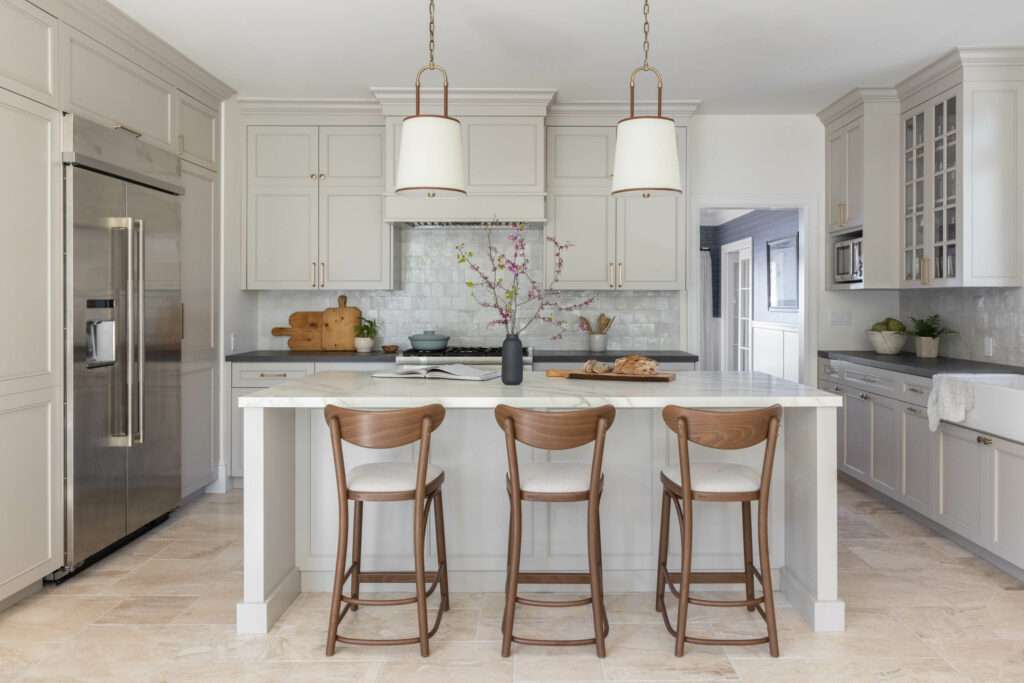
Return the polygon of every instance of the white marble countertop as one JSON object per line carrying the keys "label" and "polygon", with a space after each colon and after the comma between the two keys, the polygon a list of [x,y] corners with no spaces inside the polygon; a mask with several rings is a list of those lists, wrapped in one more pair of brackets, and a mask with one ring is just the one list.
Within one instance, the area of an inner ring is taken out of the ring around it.
{"label": "white marble countertop", "polygon": [[286,382],[239,398],[239,406],[271,408],[321,408],[328,404],[354,408],[403,408],[438,402],[449,408],[492,408],[501,403],[528,408],[579,408],[609,404],[619,408],[661,408],[670,404],[692,407],[717,408],[762,407],[777,404],[787,407],[837,407],[843,404],[840,396],[759,373],[713,372],[679,372],[675,381],[663,383],[548,378],[541,372],[526,372],[521,386],[506,386],[498,379],[483,382],[410,378],[393,379],[372,377],[369,372],[326,372]]}

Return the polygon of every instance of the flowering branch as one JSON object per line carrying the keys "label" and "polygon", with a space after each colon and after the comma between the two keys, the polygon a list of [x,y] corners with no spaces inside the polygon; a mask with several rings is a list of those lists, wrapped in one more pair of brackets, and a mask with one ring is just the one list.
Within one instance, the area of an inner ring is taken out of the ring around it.
{"label": "flowering branch", "polygon": [[[593,302],[593,297],[574,303],[560,301],[561,293],[544,287],[531,274],[523,224],[517,224],[508,236],[512,253],[502,253],[493,243],[494,226],[487,226],[487,258],[489,270],[474,260],[476,255],[463,244],[456,245],[457,262],[468,267],[471,275],[466,284],[474,301],[483,308],[495,310],[496,317],[487,326],[503,326],[507,334],[521,334],[537,320],[559,329],[552,339],[560,339],[570,325],[559,314],[580,311]],[[552,286],[559,281],[564,267],[564,254],[572,245],[547,236],[546,240],[554,246]]]}

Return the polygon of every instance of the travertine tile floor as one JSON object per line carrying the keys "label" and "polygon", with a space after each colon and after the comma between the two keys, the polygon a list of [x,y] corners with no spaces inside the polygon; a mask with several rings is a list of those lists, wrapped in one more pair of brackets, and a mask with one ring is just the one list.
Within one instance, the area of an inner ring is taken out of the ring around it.
{"label": "travertine tile floor", "polygon": [[[303,681],[360,682],[442,681],[446,683],[580,681],[1024,681],[1024,586],[869,496],[840,484],[840,589],[848,609],[848,630],[841,634],[812,634],[790,607],[780,607],[782,658],[771,660],[765,648],[690,648],[686,657],[677,659],[649,594],[611,595],[607,604],[612,625],[606,660],[598,660],[590,648],[559,649],[516,647],[510,660],[499,657],[500,595],[458,593],[426,660],[419,658],[417,648],[341,648],[332,660],[322,655],[329,595],[303,594],[268,636],[237,637],[232,624],[235,604],[241,595],[241,495],[209,495],[183,509],[166,524],[59,587],[50,588],[0,615],[0,681]],[[590,627],[590,611],[520,609],[516,630],[524,635],[586,636]],[[722,635],[754,634],[762,628],[760,621],[745,611],[693,607],[692,629]],[[403,634],[415,617],[401,608],[371,608],[354,615],[350,632],[376,636]]]}

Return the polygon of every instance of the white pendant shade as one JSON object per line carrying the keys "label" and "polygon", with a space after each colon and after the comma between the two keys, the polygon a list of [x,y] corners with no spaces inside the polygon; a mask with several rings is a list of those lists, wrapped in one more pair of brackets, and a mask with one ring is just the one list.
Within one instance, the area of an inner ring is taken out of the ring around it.
{"label": "white pendant shade", "polygon": [[409,116],[403,121],[401,133],[395,192],[407,194],[444,193],[465,194],[465,170],[461,129],[461,124],[457,119],[434,115]]}
{"label": "white pendant shade", "polygon": [[626,118],[618,123],[614,162],[612,194],[637,194],[650,195],[668,192],[682,192],[675,123],[671,118],[649,117]]}

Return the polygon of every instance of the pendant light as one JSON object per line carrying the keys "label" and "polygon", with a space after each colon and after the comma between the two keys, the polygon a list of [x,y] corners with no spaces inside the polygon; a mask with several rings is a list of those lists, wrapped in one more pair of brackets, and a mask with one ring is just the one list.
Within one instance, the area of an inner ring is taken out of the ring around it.
{"label": "pendant light", "polygon": [[[425,194],[432,197],[441,194],[465,194],[465,173],[461,126],[459,120],[448,115],[448,78],[446,70],[434,62],[435,34],[435,0],[429,0],[429,22],[428,63],[417,72],[415,83],[415,114],[404,119],[401,132],[395,192],[406,194]],[[442,77],[442,114],[421,114],[421,76],[428,71],[439,71]]]}
{"label": "pendant light", "polygon": [[[675,121],[662,115],[663,81],[660,71],[649,64],[650,39],[650,9],[649,0],[644,0],[643,46],[644,58],[643,64],[632,71],[629,80],[629,116],[618,123],[614,162],[614,173],[611,194],[616,195],[638,195],[646,198],[656,194],[670,192],[681,193],[681,188]],[[651,72],[657,77],[657,115],[635,115],[635,102],[636,76],[642,72]]]}

